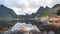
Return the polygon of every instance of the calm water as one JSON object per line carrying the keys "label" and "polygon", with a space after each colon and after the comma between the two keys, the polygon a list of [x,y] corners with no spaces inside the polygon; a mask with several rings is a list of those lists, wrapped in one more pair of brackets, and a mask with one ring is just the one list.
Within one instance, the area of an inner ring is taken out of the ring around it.
{"label": "calm water", "polygon": [[[1,34],[8,33],[8,34],[11,34],[11,30],[10,29],[12,29],[14,25],[18,23],[25,23],[25,24],[28,24],[28,25],[26,25],[27,26],[29,25],[29,27],[28,28],[30,28],[30,26],[32,26],[32,25],[36,25],[36,22],[33,21],[20,22],[20,21],[0,21],[0,32],[1,30],[4,30],[4,32]],[[41,34],[56,34],[53,31],[50,31],[47,33],[46,29],[45,31],[42,32],[41,30],[39,30],[40,31],[39,33]],[[16,29],[17,27],[21,27],[21,26],[16,26],[16,28],[13,28]],[[3,29],[4,27],[6,30]],[[24,24],[21,24],[21,25],[24,25]],[[20,24],[18,24],[18,25],[20,25]],[[12,27],[10,28],[10,27]],[[24,26],[25,27],[25,26]],[[8,27],[8,28],[7,28]],[[27,28],[27,27],[26,27]],[[39,29],[39,28],[38,28]]]}

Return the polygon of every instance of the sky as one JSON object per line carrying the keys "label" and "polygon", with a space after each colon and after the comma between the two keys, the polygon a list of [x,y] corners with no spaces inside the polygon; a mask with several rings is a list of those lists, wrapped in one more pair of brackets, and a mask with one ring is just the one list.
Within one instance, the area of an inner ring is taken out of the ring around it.
{"label": "sky", "polygon": [[0,0],[0,4],[4,4],[3,5],[14,10],[16,14],[20,15],[31,14],[36,12],[40,7],[41,6],[46,7],[47,6],[51,7],[55,5],[56,4],[60,4],[60,0]]}

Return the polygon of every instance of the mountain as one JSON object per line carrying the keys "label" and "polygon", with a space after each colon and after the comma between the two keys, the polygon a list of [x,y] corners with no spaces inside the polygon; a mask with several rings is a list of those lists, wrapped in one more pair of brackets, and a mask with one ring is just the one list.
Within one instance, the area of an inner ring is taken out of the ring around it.
{"label": "mountain", "polygon": [[52,7],[55,8],[59,6],[60,6],[60,4],[57,4]]}
{"label": "mountain", "polygon": [[[17,15],[12,9],[5,7],[7,6],[1,5],[0,6],[0,30],[1,28],[1,27],[10,26],[11,26],[12,21],[8,21],[8,17],[9,19],[12,18],[16,18],[17,16]],[[6,21],[5,22],[5,20],[6,20]]]}
{"label": "mountain", "polygon": [[30,19],[31,17],[31,15],[29,14],[25,14],[27,15],[18,15],[18,18],[23,19]]}
{"label": "mountain", "polygon": [[36,16],[34,17],[43,17],[48,16],[54,13],[55,13],[59,12],[57,11],[60,10],[60,4],[57,4],[55,5],[51,8],[50,8],[47,6],[46,8],[42,7],[40,7],[34,15]]}
{"label": "mountain", "polygon": [[31,15],[28,14],[20,16],[22,15],[19,16],[22,17],[24,16],[24,18],[33,18],[38,17],[44,14],[44,12],[49,8],[47,7],[48,8],[40,7],[36,13],[32,13]]}
{"label": "mountain", "polygon": [[49,8],[48,7],[44,8],[45,7],[40,7],[35,14],[36,14],[36,17],[43,16],[45,15],[45,13]]}
{"label": "mountain", "polygon": [[0,17],[16,17],[17,15],[12,9],[5,7],[7,6],[1,5],[0,6]]}
{"label": "mountain", "polygon": [[34,18],[45,17],[50,15],[54,13],[58,13],[57,14],[59,13],[60,15],[60,12],[57,11],[60,10],[60,4],[57,4],[55,5],[51,8],[50,9],[47,5],[46,8],[42,7],[39,8],[36,13],[32,13],[30,16],[29,14],[23,15],[19,15],[19,17],[26,18]]}

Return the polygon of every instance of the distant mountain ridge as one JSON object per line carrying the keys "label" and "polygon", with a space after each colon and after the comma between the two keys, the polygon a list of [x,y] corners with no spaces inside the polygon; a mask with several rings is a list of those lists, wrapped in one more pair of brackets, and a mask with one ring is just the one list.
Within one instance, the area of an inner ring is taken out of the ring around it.
{"label": "distant mountain ridge", "polygon": [[16,17],[17,15],[12,9],[5,7],[7,6],[1,5],[0,6],[0,17]]}
{"label": "distant mountain ridge", "polygon": [[[36,13],[33,13],[30,15],[29,14],[26,14],[26,16],[25,15],[22,15],[22,16],[19,15],[19,16],[24,18],[25,17],[26,18],[28,17],[28,18],[38,18],[38,17],[45,17],[45,16],[48,16],[54,13],[57,13],[58,10],[60,10],[60,4],[57,4],[52,7],[52,8],[50,8],[47,5],[46,8],[43,7],[41,7],[37,11]],[[28,16],[26,17],[26,16]],[[24,17],[23,16],[24,16]]]}
{"label": "distant mountain ridge", "polygon": [[34,17],[41,17],[48,16],[54,13],[55,13],[59,12],[57,11],[60,10],[60,4],[57,4],[55,5],[51,8],[50,9],[47,5],[46,8],[42,7],[40,7],[34,15],[36,16]]}
{"label": "distant mountain ridge", "polygon": [[7,6],[1,5],[0,6],[0,17],[13,17],[24,18],[22,19],[26,18],[25,19],[35,18],[48,16],[52,14],[58,12],[56,11],[60,10],[60,4],[57,4],[55,5],[51,8],[50,9],[47,5],[46,8],[42,7],[39,8],[36,13],[32,13],[30,16],[29,14],[23,15],[17,15],[12,9],[5,7]]}
{"label": "distant mountain ridge", "polygon": [[55,8],[59,6],[60,6],[60,4],[57,4],[52,7]]}

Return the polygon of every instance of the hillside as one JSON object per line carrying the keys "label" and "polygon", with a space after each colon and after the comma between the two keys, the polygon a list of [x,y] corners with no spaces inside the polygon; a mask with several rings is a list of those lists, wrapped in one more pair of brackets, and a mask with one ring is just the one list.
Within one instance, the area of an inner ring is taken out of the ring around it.
{"label": "hillside", "polygon": [[17,15],[12,9],[5,7],[7,6],[1,5],[0,6],[0,17],[6,17],[7,18],[12,17],[16,17]]}
{"label": "hillside", "polygon": [[[39,8],[36,14],[38,15],[35,17],[39,17],[48,16],[54,13],[57,13],[58,10],[60,10],[60,4],[57,4],[55,5],[51,8],[47,8],[47,7],[42,9],[41,11],[41,7]],[[41,12],[42,12],[42,13],[41,14]]]}

